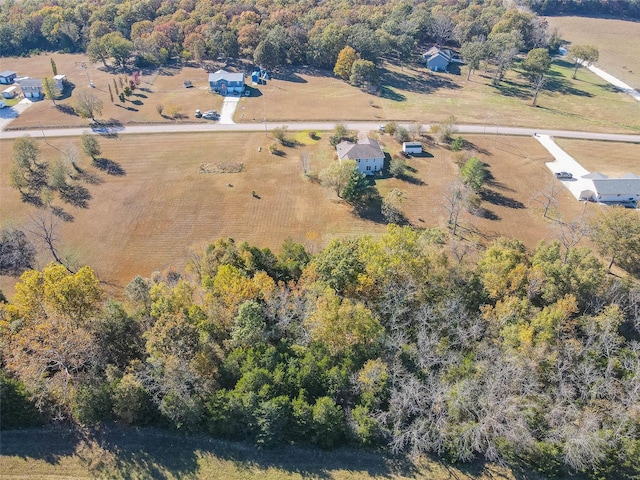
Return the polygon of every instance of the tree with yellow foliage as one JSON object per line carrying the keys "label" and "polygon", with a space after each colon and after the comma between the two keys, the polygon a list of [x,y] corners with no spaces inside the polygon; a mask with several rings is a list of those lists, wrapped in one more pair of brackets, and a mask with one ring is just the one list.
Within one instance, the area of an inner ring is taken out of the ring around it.
{"label": "tree with yellow foliage", "polygon": [[94,338],[92,328],[96,315],[101,311],[102,291],[94,272],[88,267],[84,267],[75,274],[70,274],[62,265],[50,264],[41,271],[29,271],[24,273],[17,284],[13,302],[5,307],[5,316],[8,320],[10,327],[7,331],[5,358],[7,368],[22,381],[40,410],[59,418],[67,417],[77,382],[89,371],[98,359],[98,346]]}

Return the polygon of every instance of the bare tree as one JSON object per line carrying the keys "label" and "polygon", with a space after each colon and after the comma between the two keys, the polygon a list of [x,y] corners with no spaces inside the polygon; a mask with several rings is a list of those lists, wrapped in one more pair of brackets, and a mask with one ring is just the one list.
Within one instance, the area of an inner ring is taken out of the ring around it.
{"label": "bare tree", "polygon": [[546,185],[544,189],[538,192],[533,196],[532,201],[542,204],[544,211],[543,216],[546,218],[550,208],[555,208],[558,203],[557,196],[563,188],[559,182],[555,181],[551,181]]}
{"label": "bare tree", "polygon": [[300,156],[300,160],[303,172],[305,176],[308,176],[310,155],[308,152],[301,152]]}
{"label": "bare tree", "polygon": [[74,273],[60,255],[57,246],[60,241],[58,235],[58,220],[52,212],[44,212],[40,211],[35,215],[31,215],[30,218],[31,228],[26,230],[44,243],[49,250],[56,262],[64,266],[70,273]]}
{"label": "bare tree", "polygon": [[466,188],[462,182],[456,181],[448,185],[443,196],[445,209],[448,214],[448,226],[452,229],[452,233],[455,237],[457,230],[460,214],[464,208],[465,204],[465,199],[467,196]]}
{"label": "bare tree", "polygon": [[475,241],[470,242],[456,238],[452,238],[448,243],[450,252],[457,261],[459,266],[463,262],[465,258],[471,255],[472,256],[479,250],[479,246]]}
{"label": "bare tree", "polygon": [[557,227],[558,231],[558,238],[565,249],[564,262],[566,262],[568,253],[570,249],[576,246],[588,233],[588,225],[581,218],[572,222],[560,222]]}
{"label": "bare tree", "polygon": [[455,24],[449,15],[442,13],[437,13],[434,17],[430,26],[430,30],[431,34],[436,41],[438,45],[444,45],[453,35]]}
{"label": "bare tree", "polygon": [[76,146],[72,143],[68,143],[61,149],[61,156],[62,160],[70,166],[75,172],[79,172],[78,164],[80,157],[79,152]]}

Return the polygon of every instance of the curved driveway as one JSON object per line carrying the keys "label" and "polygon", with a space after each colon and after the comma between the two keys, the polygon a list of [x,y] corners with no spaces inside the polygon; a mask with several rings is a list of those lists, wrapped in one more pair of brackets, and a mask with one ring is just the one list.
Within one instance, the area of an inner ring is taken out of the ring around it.
{"label": "curved driveway", "polygon": [[[99,129],[81,128],[49,129],[44,131],[40,129],[0,131],[0,139],[18,138],[25,135],[29,135],[33,137],[58,137],[79,136],[85,133],[106,134],[140,134],[238,131],[263,131],[268,132],[285,124],[290,131],[312,130],[323,131],[329,131],[334,129],[336,122],[296,122],[292,123],[274,122],[272,123],[217,124],[206,123],[150,125],[138,125]],[[455,125],[456,131],[460,133],[494,135],[529,136],[536,134],[565,138],[583,139],[621,142],[640,143],[640,134],[615,134],[577,131],[512,127],[473,125]],[[377,130],[379,123],[374,122],[342,122],[349,130],[366,131]],[[432,125],[424,124],[423,129],[427,132]],[[412,124],[399,124],[409,129]]]}

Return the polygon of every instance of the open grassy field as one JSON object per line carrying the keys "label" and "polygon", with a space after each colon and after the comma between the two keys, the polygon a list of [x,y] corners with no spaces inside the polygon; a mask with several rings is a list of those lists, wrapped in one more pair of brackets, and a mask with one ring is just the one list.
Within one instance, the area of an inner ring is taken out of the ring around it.
{"label": "open grassy field", "polygon": [[[147,276],[155,270],[184,268],[189,248],[201,246],[223,236],[276,250],[287,237],[304,244],[312,252],[316,252],[336,236],[350,237],[381,234],[386,227],[378,216],[360,217],[332,191],[321,186],[314,177],[334,160],[334,149],[328,144],[328,134],[314,144],[285,149],[287,156],[280,157],[269,154],[266,147],[273,141],[262,133],[219,133],[211,134],[124,136],[101,140],[103,160],[99,169],[88,159],[80,160],[80,166],[85,174],[81,182],[91,195],[86,208],[73,207],[56,198],[53,203],[65,211],[69,221],[56,217],[60,250],[95,268],[102,280],[120,286],[125,285],[137,274]],[[534,139],[481,136],[468,136],[472,148],[488,166],[492,177],[485,196],[482,215],[466,215],[462,220],[464,238],[487,242],[499,236],[517,236],[532,248],[539,239],[553,237],[555,223],[543,218],[533,197],[553,179],[544,164],[550,157]],[[457,176],[456,153],[426,142],[428,155],[409,159],[410,174],[403,179],[392,178],[375,180],[382,197],[390,188],[399,187],[406,195],[403,210],[410,223],[418,227],[446,226],[443,193]],[[0,177],[0,216],[4,224],[30,229],[31,217],[42,211],[22,202],[19,193],[10,187],[7,174]],[[69,144],[70,139],[50,139],[48,144],[39,139],[43,159],[54,161]],[[581,212],[582,206],[563,191],[558,214],[569,220]],[[401,146],[387,134],[380,138],[390,154],[396,154]],[[240,163],[244,166],[240,173],[201,173]],[[300,158],[302,151],[310,154],[309,178],[303,175]],[[15,279],[4,277],[0,287],[9,295]],[[1,156],[0,171],[7,172],[11,156]],[[0,149],[11,152],[11,141],[1,141]],[[51,257],[42,255],[41,264]]]}
{"label": "open grassy field", "polygon": [[242,99],[236,117],[237,122],[261,121],[265,116],[270,121],[323,120],[330,121],[364,120],[369,121],[399,121],[429,123],[443,120],[453,114],[459,123],[498,125],[511,125],[579,130],[617,132],[640,132],[640,105],[630,97],[614,90],[601,79],[590,72],[584,70],[578,80],[571,79],[571,64],[559,58],[554,65],[548,88],[541,93],[537,108],[531,107],[531,92],[526,82],[517,71],[509,71],[504,82],[498,87],[492,86],[490,73],[475,72],[467,82],[465,70],[459,75],[431,72],[422,66],[414,64],[401,67],[385,63],[381,73],[383,87],[379,96],[367,94],[335,78],[314,70],[296,69],[257,87],[261,97]]}
{"label": "open grassy field", "polygon": [[[123,104],[117,99],[116,86],[121,93],[123,89],[120,80],[131,77],[109,69],[105,69],[101,63],[92,64],[84,54],[61,54],[55,53],[22,58],[3,59],[3,65],[16,71],[21,75],[39,78],[52,75],[50,58],[54,58],[59,73],[66,75],[70,86],[65,90],[63,98],[57,101],[57,108],[48,100],[37,102],[11,124],[10,128],[18,129],[63,126],[89,126],[89,120],[81,118],[74,114],[71,108],[74,97],[80,90],[92,91],[103,103],[103,112],[98,118],[122,123],[191,122],[206,122],[206,120],[194,118],[194,111],[199,108],[203,111],[213,109],[219,110],[222,104],[222,97],[208,92],[208,72],[201,68],[189,67],[176,68],[166,67],[156,70],[142,72],[140,85]],[[177,107],[178,114],[176,120],[165,115],[172,106]],[[193,88],[185,88],[182,83],[189,79],[193,84]],[[161,116],[157,110],[157,105],[163,105],[165,117]],[[109,87],[115,102],[111,102]],[[90,81],[94,83],[95,89],[89,86]]]}
{"label": "open grassy field", "polygon": [[606,142],[596,142],[584,140],[564,139],[556,139],[556,143],[562,147],[568,153],[578,160],[583,167],[590,171],[596,171],[612,177],[619,177],[626,173],[633,173],[640,176],[640,145],[636,144],[614,144]]}
{"label": "open grassy field", "polygon": [[224,442],[198,436],[184,436],[154,429],[122,429],[114,427],[94,432],[82,432],[51,428],[2,432],[2,451],[0,455],[0,479],[12,480],[25,479],[34,480],[60,478],[71,480],[93,478],[126,479],[155,479],[294,480],[306,478],[342,480],[394,480],[413,479],[446,480],[526,479],[535,480],[542,478],[532,473],[525,473],[490,464],[474,464],[454,466],[426,459],[414,464],[391,459],[372,452],[343,449],[329,452],[300,447],[284,447],[272,450],[258,450],[246,444]]}
{"label": "open grassy field", "polygon": [[[415,63],[404,66],[384,64],[381,69],[382,88],[379,95],[371,95],[349,85],[327,72],[301,67],[286,69],[265,85],[250,86],[251,96],[241,98],[235,117],[235,122],[246,123],[267,121],[387,121],[391,120],[428,123],[442,120],[453,114],[459,123],[468,123],[635,133],[640,131],[640,105],[630,97],[614,90],[602,80],[587,71],[581,71],[578,80],[571,80],[571,65],[560,59],[553,66],[552,80],[541,94],[538,108],[531,107],[531,92],[525,81],[517,71],[510,71],[501,85],[496,87],[491,84],[491,73],[475,72],[467,82],[465,66],[460,75],[430,72],[424,67]],[[163,68],[158,72],[143,72],[140,88],[124,103],[110,101],[109,84],[115,95],[114,78],[118,84],[122,75],[104,69],[100,64],[90,64],[84,55],[53,54],[59,69],[75,86],[67,98],[61,99],[57,108],[49,101],[37,102],[12,123],[9,128],[35,128],[51,126],[84,126],[90,123],[70,112],[74,93],[83,89],[92,91],[104,102],[104,110],[99,118],[123,123],[184,122],[209,122],[193,118],[194,109],[219,109],[223,98],[208,92],[207,72],[199,67]],[[51,74],[49,56],[41,55],[36,57],[7,59],[4,63],[22,74],[39,77]],[[161,104],[167,113],[172,105],[180,111],[177,120],[161,116],[155,108]],[[184,80],[192,80],[194,88],[183,88]],[[96,89],[89,89],[89,79],[94,82]],[[235,68],[246,68],[239,64]]]}
{"label": "open grassy field", "polygon": [[[137,274],[147,275],[155,269],[184,266],[189,247],[229,236],[263,246],[277,248],[288,235],[315,251],[334,235],[359,235],[382,230],[382,225],[354,218],[350,207],[340,202],[318,183],[304,178],[299,157],[303,147],[289,151],[286,157],[271,156],[266,149],[271,142],[264,134],[213,134],[126,136],[116,139],[102,140],[103,157],[114,165],[114,174],[109,174],[92,166],[88,158],[80,166],[97,179],[98,185],[85,184],[92,197],[86,209],[60,204],[74,221],[60,222],[60,234],[63,245],[73,250],[80,260],[94,266],[104,280],[122,284]],[[21,203],[19,193],[9,187],[7,175],[0,177],[3,219],[21,225],[33,213],[34,207]],[[50,145],[40,142],[44,159],[54,160],[68,143],[68,139],[50,140]],[[316,173],[332,160],[332,152],[325,148],[315,151],[309,168]],[[208,173],[226,165],[243,163],[242,173]],[[7,171],[9,158],[3,157],[2,171]],[[2,150],[12,151],[10,143],[2,143]]]}
{"label": "open grassy field", "polygon": [[[611,74],[622,80],[636,89],[640,89],[640,56],[637,51],[640,44],[640,22],[608,18],[598,18],[571,16],[559,16],[557,17],[546,17],[550,27],[557,27],[562,38],[571,43],[596,45],[599,50],[599,60],[596,65]],[[582,76],[583,70],[577,75]]]}

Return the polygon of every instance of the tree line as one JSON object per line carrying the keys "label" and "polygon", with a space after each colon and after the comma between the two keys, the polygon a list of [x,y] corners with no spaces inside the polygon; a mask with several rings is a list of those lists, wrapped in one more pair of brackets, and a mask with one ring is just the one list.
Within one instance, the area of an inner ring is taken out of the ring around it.
{"label": "tree line", "polygon": [[634,280],[608,275],[606,267],[586,248],[545,240],[529,252],[519,240],[499,239],[474,255],[452,255],[454,245],[442,231],[390,225],[383,236],[333,240],[315,256],[291,240],[284,241],[279,254],[225,238],[190,253],[186,272],[156,272],[148,278],[136,276],[117,297],[107,296],[94,270],[85,266],[72,273],[58,263],[22,273],[11,302],[0,303],[1,388],[3,399],[2,429],[59,421],[90,425],[114,421],[128,425],[158,425],[189,432],[201,432],[220,438],[249,441],[264,449],[284,444],[312,444],[327,449],[347,444],[411,456],[434,454],[453,462],[482,458],[536,470],[550,476],[580,471],[594,478],[632,478],[640,470],[640,342],[640,288]]}
{"label": "tree line", "polygon": [[580,1],[572,0],[564,1],[552,0],[527,0],[524,4],[541,15],[610,15],[619,18],[640,18],[640,2],[637,0],[619,0],[612,2],[601,0]]}
{"label": "tree line", "polygon": [[377,64],[384,58],[394,58],[403,63],[413,58],[417,46],[427,42],[464,44],[475,38],[488,38],[491,34],[515,32],[526,50],[547,44],[546,23],[534,14],[504,7],[502,2],[491,0],[472,4],[444,2],[427,3],[414,1],[370,2],[365,1],[349,2],[334,0],[319,3],[310,1],[281,3],[191,0],[169,1],[152,0],[96,2],[63,0],[56,2],[13,0],[0,4],[0,55],[22,55],[38,50],[85,52],[95,61],[123,68],[133,61],[139,66],[162,64],[172,59],[201,61],[226,57],[250,58],[263,67],[272,68],[287,64],[307,64],[326,69],[333,69],[341,51],[349,45],[358,55],[358,68],[368,69],[368,61]]}

